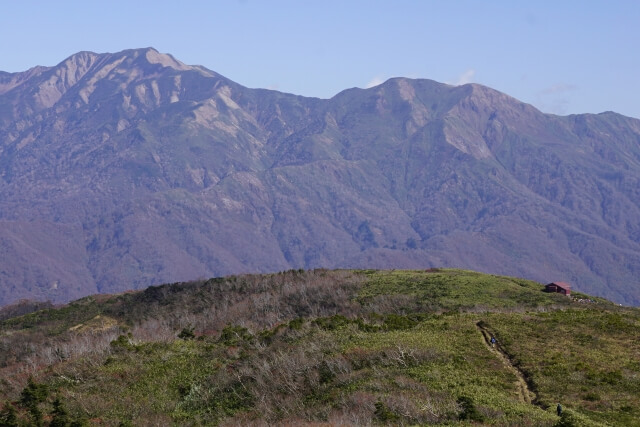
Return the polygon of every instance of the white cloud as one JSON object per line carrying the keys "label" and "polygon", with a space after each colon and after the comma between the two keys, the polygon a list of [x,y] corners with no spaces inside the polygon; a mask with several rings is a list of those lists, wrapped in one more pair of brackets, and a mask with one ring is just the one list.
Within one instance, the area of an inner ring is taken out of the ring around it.
{"label": "white cloud", "polygon": [[365,87],[366,89],[371,88],[377,86],[381,84],[385,81],[382,76],[375,76],[369,81]]}
{"label": "white cloud", "polygon": [[476,73],[475,69],[468,69],[463,73],[453,82],[449,82],[449,83],[457,86],[467,84],[473,82]]}

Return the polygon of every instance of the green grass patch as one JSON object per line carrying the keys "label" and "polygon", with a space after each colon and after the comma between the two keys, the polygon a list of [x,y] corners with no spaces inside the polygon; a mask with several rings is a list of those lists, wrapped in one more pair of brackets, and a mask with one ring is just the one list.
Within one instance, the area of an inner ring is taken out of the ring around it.
{"label": "green grass patch", "polygon": [[515,314],[490,314],[486,319],[491,328],[513,358],[514,362],[529,375],[536,387],[542,402],[553,407],[557,402],[596,421],[613,423],[617,425],[640,425],[640,344],[637,339],[640,335],[640,324],[637,310],[611,311],[592,306],[588,308],[581,307],[564,310],[541,313]]}
{"label": "green grass patch", "polygon": [[499,309],[532,309],[545,306],[570,304],[570,300],[560,296],[542,292],[543,287],[538,283],[522,279],[490,275],[470,271],[454,269],[439,269],[435,271],[412,271],[404,270],[382,271],[363,271],[369,278],[358,294],[359,300],[366,304],[374,304],[381,297],[397,296],[412,297],[405,300],[406,310],[417,304],[423,311],[434,310],[444,311],[478,309],[494,310]]}

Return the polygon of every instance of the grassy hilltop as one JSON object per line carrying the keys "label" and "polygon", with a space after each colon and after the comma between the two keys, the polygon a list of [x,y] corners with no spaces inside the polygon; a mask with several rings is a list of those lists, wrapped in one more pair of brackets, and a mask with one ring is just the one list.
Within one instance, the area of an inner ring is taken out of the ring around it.
{"label": "grassy hilltop", "polygon": [[[47,308],[0,322],[0,391],[5,402],[0,415],[0,423],[67,425],[71,422],[90,425],[335,424],[463,425],[473,423],[504,426],[607,425],[640,425],[640,311],[581,294],[571,298],[542,292],[542,284],[520,279],[450,269],[423,271],[291,271],[267,275],[247,275],[152,287],[140,292],[84,298],[59,308]],[[564,417],[556,415],[557,402],[563,404]]]}

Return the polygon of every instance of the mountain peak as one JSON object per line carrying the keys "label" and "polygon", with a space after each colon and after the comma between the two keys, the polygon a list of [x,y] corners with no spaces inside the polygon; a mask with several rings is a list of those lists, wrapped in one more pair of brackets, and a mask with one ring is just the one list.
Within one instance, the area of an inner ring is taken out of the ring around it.
{"label": "mountain peak", "polygon": [[168,54],[163,54],[152,48],[146,49],[145,57],[150,64],[157,64],[178,70],[183,71],[191,70],[192,68],[177,60],[172,56]]}
{"label": "mountain peak", "polygon": [[[82,51],[71,56],[57,66],[56,68],[65,67],[71,67],[83,70],[87,70],[93,65],[99,62],[101,66],[124,63],[128,62],[149,65],[159,65],[166,68],[171,68],[178,71],[184,71],[195,70],[202,71],[202,67],[196,67],[187,65],[176,59],[172,55],[160,52],[151,46],[146,48],[129,49],[114,53],[104,53],[100,54],[88,51]],[[137,62],[142,60],[142,63]]]}
{"label": "mountain peak", "polygon": [[637,277],[640,270],[640,162],[640,121],[610,114],[579,117],[551,116],[498,91],[476,84],[452,86],[425,79],[393,78],[371,89],[349,89],[327,100],[246,88],[199,66],[189,66],[151,47],[111,53],[80,52],[53,66],[16,74],[0,73],[0,247],[6,248],[0,258],[0,303],[22,297],[62,300],[95,291],[108,292],[207,275],[317,267],[422,267],[430,265],[454,265],[545,280],[560,276],[586,290],[630,303],[640,303]]}

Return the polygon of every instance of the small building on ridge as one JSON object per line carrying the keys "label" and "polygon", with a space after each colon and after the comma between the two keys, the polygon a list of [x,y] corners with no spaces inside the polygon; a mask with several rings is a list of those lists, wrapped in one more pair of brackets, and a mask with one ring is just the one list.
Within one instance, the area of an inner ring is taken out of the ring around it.
{"label": "small building on ridge", "polygon": [[571,292],[571,285],[567,283],[563,282],[554,282],[547,284],[545,287],[545,292],[554,293],[559,293],[568,296],[570,296]]}

